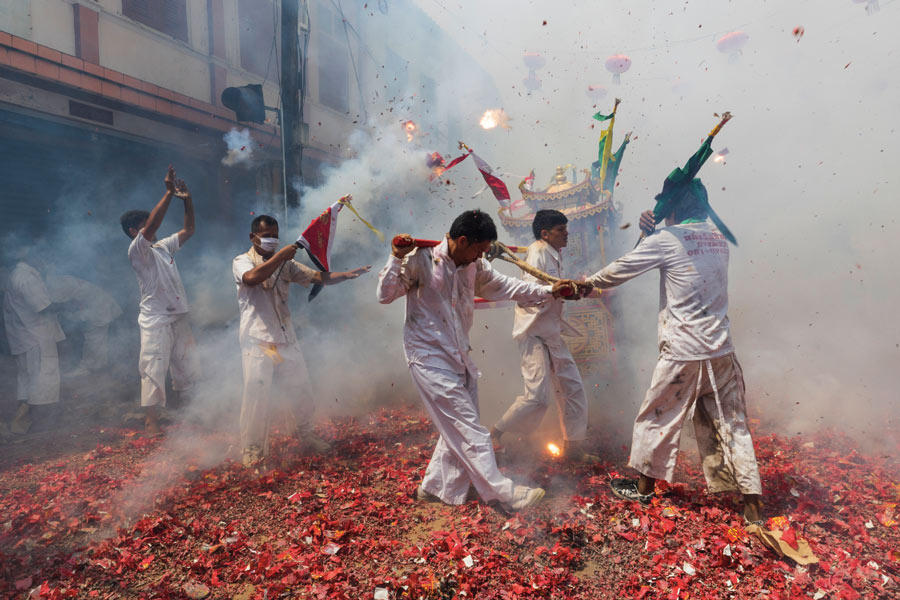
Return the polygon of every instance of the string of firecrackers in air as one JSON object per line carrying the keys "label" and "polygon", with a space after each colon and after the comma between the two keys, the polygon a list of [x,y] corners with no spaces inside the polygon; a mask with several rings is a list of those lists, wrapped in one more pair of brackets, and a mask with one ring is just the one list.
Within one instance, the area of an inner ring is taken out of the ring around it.
{"label": "string of firecrackers in air", "polygon": [[384,234],[365,219],[364,219],[351,203],[352,198],[352,194],[348,194],[339,199],[339,202],[346,207],[368,228],[378,237],[379,241],[383,243],[385,242],[385,238]]}

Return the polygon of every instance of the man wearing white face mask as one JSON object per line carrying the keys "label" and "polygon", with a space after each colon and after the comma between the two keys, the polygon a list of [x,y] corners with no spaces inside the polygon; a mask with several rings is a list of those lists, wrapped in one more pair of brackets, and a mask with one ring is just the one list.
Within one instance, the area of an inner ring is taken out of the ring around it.
{"label": "man wearing white face mask", "polygon": [[279,232],[277,220],[267,215],[259,215],[251,224],[251,249],[232,260],[240,312],[240,338],[244,379],[240,420],[240,433],[243,465],[253,467],[268,453],[268,435],[273,386],[278,388],[282,396],[287,398],[287,409],[293,420],[292,426],[310,450],[321,452],[328,448],[327,442],[312,434],[309,423],[313,410],[309,376],[291,319],[288,301],[291,282],[302,285],[319,284],[329,285],[355,278],[369,270],[368,266],[345,272],[319,272],[292,260],[298,248],[294,243],[279,249]]}
{"label": "man wearing white face mask", "polygon": [[[151,212],[136,210],[126,212],[120,219],[123,230],[132,240],[128,250],[128,257],[135,271],[141,291],[140,312],[138,322],[141,332],[141,351],[139,361],[139,370],[141,377],[141,404],[146,413],[145,429],[152,435],[162,434],[159,422],[159,410],[166,405],[165,379],[167,371],[171,372],[173,389],[179,393],[185,393],[193,386],[193,374],[190,362],[190,349],[194,345],[188,318],[188,303],[174,255],[194,233],[194,212],[190,193],[184,181],[176,179],[174,168],[170,164],[165,180],[166,192]],[[173,195],[184,201],[184,226],[179,232],[157,241],[156,233],[164,218]]]}

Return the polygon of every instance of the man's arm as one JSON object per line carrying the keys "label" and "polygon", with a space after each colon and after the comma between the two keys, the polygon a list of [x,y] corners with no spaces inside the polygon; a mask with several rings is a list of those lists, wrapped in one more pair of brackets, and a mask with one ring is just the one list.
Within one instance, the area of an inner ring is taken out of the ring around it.
{"label": "man's arm", "polygon": [[[385,267],[380,271],[376,294],[379,303],[388,304],[407,294],[415,280],[409,260],[405,260],[407,255],[415,249],[414,244],[398,247],[392,243],[392,253]],[[397,236],[408,242],[413,239],[407,234]]]}
{"label": "man's arm", "polygon": [[267,280],[283,263],[292,259],[297,251],[297,245],[291,244],[282,248],[263,263],[243,273],[241,280],[243,284],[252,287],[259,285]]}
{"label": "man's arm", "polygon": [[175,191],[175,171],[173,165],[170,164],[164,182],[166,187],[166,191],[164,195],[150,213],[149,217],[143,229],[143,235],[148,241],[152,241],[166,214],[172,197]]}
{"label": "man's arm", "polygon": [[663,263],[664,255],[659,242],[659,234],[647,238],[633,250],[586,279],[584,283],[600,289],[606,289],[617,286],[652,269],[660,267]]}
{"label": "man's arm", "polygon": [[193,204],[191,195],[184,181],[179,179],[175,181],[173,195],[183,200],[184,204],[184,222],[183,227],[178,233],[179,246],[183,246],[186,241],[194,234],[195,228],[195,221]]}
{"label": "man's arm", "polygon": [[333,285],[347,280],[354,279],[367,272],[371,269],[370,265],[343,272],[317,272],[310,282],[314,284]]}

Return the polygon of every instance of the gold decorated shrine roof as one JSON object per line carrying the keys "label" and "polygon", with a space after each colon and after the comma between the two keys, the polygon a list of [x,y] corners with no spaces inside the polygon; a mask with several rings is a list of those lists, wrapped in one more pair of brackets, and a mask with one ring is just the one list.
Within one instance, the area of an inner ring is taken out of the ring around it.
{"label": "gold decorated shrine roof", "polygon": [[[582,219],[601,214],[605,211],[614,211],[612,203],[608,200],[595,204],[573,207],[560,210],[571,220]],[[534,217],[534,212],[518,217],[514,217],[510,214],[509,209],[505,207],[501,207],[498,212],[499,217],[502,223],[506,227],[531,227]]]}

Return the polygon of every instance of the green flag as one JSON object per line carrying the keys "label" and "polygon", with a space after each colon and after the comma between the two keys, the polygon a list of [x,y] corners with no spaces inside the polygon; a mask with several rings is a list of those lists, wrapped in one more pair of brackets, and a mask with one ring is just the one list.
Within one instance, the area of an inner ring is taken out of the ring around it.
{"label": "green flag", "polygon": [[600,112],[597,112],[597,113],[593,115],[593,119],[594,119],[601,122],[606,121],[610,119],[614,116],[615,112],[605,115]]}
{"label": "green flag", "polygon": [[603,182],[603,189],[610,192],[612,194],[614,189],[617,176],[628,141],[627,135],[614,155],[610,157],[605,179]]}

